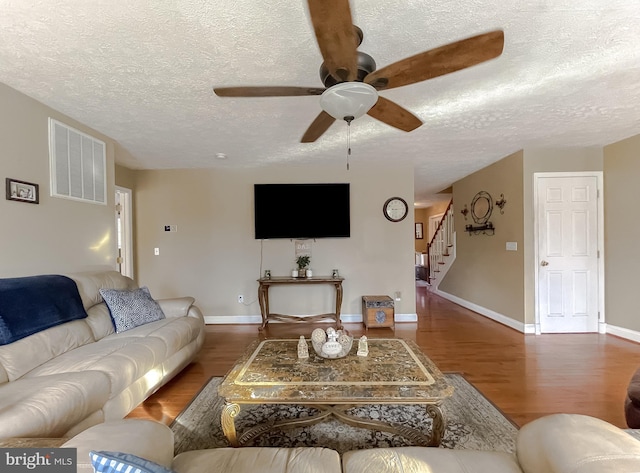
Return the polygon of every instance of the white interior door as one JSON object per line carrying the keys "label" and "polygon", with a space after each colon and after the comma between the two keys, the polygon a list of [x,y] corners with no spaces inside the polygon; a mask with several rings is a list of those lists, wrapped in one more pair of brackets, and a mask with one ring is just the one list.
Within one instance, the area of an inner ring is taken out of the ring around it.
{"label": "white interior door", "polygon": [[536,178],[537,192],[537,260],[538,276],[537,299],[540,330],[542,333],[597,332],[599,319],[599,259],[598,177],[592,176],[540,177]]}

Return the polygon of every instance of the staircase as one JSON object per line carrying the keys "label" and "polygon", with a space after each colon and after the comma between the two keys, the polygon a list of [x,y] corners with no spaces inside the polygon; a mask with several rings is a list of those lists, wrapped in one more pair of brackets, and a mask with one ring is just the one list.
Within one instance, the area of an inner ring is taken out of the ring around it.
{"label": "staircase", "polygon": [[455,243],[456,237],[454,224],[453,201],[450,202],[440,221],[432,238],[427,247],[428,282],[434,290],[443,279],[455,259]]}

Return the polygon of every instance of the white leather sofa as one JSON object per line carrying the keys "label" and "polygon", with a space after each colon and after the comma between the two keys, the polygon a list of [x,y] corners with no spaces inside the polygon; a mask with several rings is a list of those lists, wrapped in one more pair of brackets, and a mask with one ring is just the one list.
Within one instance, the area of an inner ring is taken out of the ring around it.
{"label": "white leather sofa", "polygon": [[556,414],[541,418],[526,425],[518,433],[515,455],[498,452],[419,447],[385,448],[351,451],[340,456],[335,450],[312,447],[290,448],[247,447],[241,448],[220,448],[185,452],[173,457],[173,433],[164,425],[153,421],[132,419],[98,425],[83,432],[65,443],[62,447],[77,448],[78,471],[92,471],[89,454],[92,449],[130,453],[147,459],[179,473],[256,473],[389,473],[609,473],[640,472],[640,442],[624,431],[596,418],[574,414]]}
{"label": "white leather sofa", "polygon": [[204,342],[204,320],[192,297],[162,300],[157,300],[166,318],[116,334],[109,310],[100,294],[99,289],[137,289],[135,282],[114,271],[66,274],[75,281],[88,317],[52,327],[0,347],[0,438],[17,437],[69,437],[95,424],[122,418],[179,372],[195,358]]}

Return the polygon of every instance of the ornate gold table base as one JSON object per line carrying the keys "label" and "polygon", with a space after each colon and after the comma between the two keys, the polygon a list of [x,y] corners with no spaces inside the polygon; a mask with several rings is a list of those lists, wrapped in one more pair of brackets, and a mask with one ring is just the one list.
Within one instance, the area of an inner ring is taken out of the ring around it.
{"label": "ornate gold table base", "polygon": [[432,427],[430,437],[420,431],[403,425],[395,425],[378,421],[361,418],[347,414],[346,411],[357,405],[331,405],[303,404],[319,411],[318,413],[304,418],[273,421],[263,423],[249,429],[238,437],[235,426],[235,420],[241,409],[239,404],[227,403],[221,413],[221,424],[223,431],[231,446],[236,447],[247,445],[262,434],[276,429],[300,427],[317,423],[332,416],[341,421],[354,427],[360,427],[372,430],[389,432],[406,438],[416,445],[435,447],[439,446],[445,432],[446,422],[439,406],[432,404],[426,404],[426,411],[432,419]]}
{"label": "ornate gold table base", "polygon": [[[319,422],[331,416],[344,423],[373,430],[390,432],[407,438],[417,445],[438,446],[444,434],[445,422],[440,407],[445,400],[453,394],[454,389],[434,364],[412,340],[372,338],[368,340],[368,356],[357,356],[355,346],[344,358],[324,359],[311,352],[309,358],[298,359],[297,354],[299,339],[268,339],[254,342],[227,375],[218,388],[218,394],[227,402],[221,414],[222,430],[232,446],[247,445],[258,436],[277,428],[303,426]],[[350,407],[368,405],[422,405],[432,420],[432,428],[430,433],[427,426],[414,428],[354,416],[346,412]],[[244,405],[307,405],[317,410],[316,414],[300,419],[266,419],[264,423],[247,429],[243,432],[236,432],[236,419]]]}

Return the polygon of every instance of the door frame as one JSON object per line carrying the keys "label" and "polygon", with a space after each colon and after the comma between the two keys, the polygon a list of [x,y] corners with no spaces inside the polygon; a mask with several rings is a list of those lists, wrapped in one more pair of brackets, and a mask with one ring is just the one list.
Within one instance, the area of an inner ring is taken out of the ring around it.
{"label": "door frame", "polygon": [[540,264],[539,247],[539,227],[540,223],[538,219],[538,190],[540,179],[545,178],[562,177],[566,178],[575,177],[596,177],[597,183],[597,239],[598,263],[597,267],[598,275],[598,333],[606,333],[605,312],[605,276],[604,269],[605,265],[604,240],[604,208],[603,181],[603,171],[576,171],[574,172],[536,172],[532,175],[534,179],[533,186],[534,239],[534,288],[535,322],[535,334],[541,334],[540,322],[539,299],[539,273],[538,269]]}
{"label": "door frame", "polygon": [[[133,227],[132,210],[133,206],[132,199],[132,190],[125,187],[115,186],[115,192],[125,196],[124,201],[125,204],[120,214],[124,213],[124,219],[122,219],[123,239],[122,243],[124,264],[120,272],[124,275],[134,279],[133,262]],[[117,224],[117,210],[116,213],[116,232],[118,231]],[[117,236],[116,234],[116,250],[117,248]]]}

